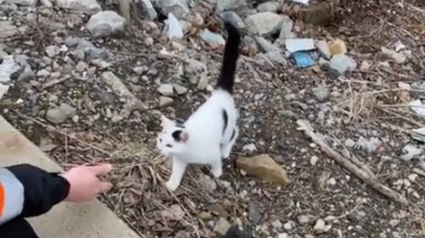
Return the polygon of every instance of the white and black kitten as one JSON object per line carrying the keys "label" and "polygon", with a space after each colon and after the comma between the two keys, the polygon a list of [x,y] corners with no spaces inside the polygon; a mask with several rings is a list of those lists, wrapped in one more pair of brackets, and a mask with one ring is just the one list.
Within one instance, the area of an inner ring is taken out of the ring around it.
{"label": "white and black kitten", "polygon": [[225,46],[221,72],[217,82],[216,88],[209,99],[203,104],[189,117],[185,123],[181,124],[162,116],[162,130],[158,136],[157,141],[157,147],[163,155],[172,157],[172,173],[170,178],[166,185],[170,190],[174,191],[179,186],[185,171],[188,164],[206,164],[211,165],[212,174],[216,177],[222,176],[222,158],[228,158],[238,135],[237,121],[238,115],[232,94],[233,90],[237,60],[239,56],[239,47],[241,39],[240,32],[232,25],[226,22],[225,25],[228,35],[227,41]]}

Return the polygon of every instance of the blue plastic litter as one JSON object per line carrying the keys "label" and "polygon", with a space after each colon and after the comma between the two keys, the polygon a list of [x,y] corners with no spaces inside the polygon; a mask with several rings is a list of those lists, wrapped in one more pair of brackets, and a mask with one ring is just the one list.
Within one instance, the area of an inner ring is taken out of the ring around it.
{"label": "blue plastic litter", "polygon": [[292,54],[292,58],[294,59],[295,63],[298,67],[304,68],[313,66],[315,63],[315,62],[312,58],[308,52],[296,52]]}

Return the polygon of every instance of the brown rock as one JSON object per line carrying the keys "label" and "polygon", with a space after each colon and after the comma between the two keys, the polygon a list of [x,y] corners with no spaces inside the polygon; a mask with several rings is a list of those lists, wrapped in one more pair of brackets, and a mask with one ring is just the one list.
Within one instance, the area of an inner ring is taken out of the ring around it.
{"label": "brown rock", "polygon": [[262,154],[257,156],[251,157],[244,157],[238,158],[237,163],[238,168],[242,169],[249,175],[254,176],[261,179],[269,182],[273,182],[285,185],[289,183],[290,181],[285,170],[272,159],[268,154]]}

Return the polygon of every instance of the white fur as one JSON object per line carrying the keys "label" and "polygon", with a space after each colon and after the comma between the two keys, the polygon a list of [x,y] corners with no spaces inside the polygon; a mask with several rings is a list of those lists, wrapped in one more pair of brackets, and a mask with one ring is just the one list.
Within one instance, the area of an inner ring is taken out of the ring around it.
{"label": "white fur", "polygon": [[[238,135],[237,123],[238,113],[236,109],[232,95],[222,89],[218,89],[213,92],[211,97],[193,114],[188,119],[185,123],[183,129],[179,127],[171,120],[163,117],[163,130],[159,135],[157,141],[157,147],[163,155],[172,156],[172,173],[170,178],[166,185],[169,189],[174,191],[179,186],[186,168],[188,164],[206,164],[211,165],[212,174],[216,177],[222,176],[222,158],[228,158]],[[183,130],[182,135],[187,136],[187,141],[177,141],[172,137],[172,133],[177,130]],[[224,108],[228,115],[228,123],[225,131],[223,134],[224,123],[222,113]],[[232,141],[229,141],[233,133],[233,129],[237,131]],[[167,144],[172,146],[170,149]]]}

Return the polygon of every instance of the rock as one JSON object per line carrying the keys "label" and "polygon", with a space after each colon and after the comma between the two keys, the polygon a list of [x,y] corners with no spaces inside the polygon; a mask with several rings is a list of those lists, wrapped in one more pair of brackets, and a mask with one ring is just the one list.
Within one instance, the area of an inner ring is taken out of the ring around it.
{"label": "rock", "polygon": [[199,218],[203,220],[210,220],[212,217],[211,213],[207,212],[202,212],[199,214]]}
{"label": "rock", "polygon": [[269,35],[274,34],[280,31],[281,25],[284,19],[284,17],[275,13],[269,12],[263,12],[261,13],[257,13],[246,17],[245,22],[249,31],[254,34],[263,35]]}
{"label": "rock", "polygon": [[52,58],[60,54],[60,49],[55,45],[51,45],[46,47],[45,51],[48,57]]}
{"label": "rock", "polygon": [[258,12],[275,12],[277,11],[280,4],[279,2],[275,1],[266,1],[268,2],[264,2],[258,5],[257,8]]}
{"label": "rock", "polygon": [[220,13],[228,11],[232,11],[236,13],[238,15],[242,17],[246,15],[248,9],[248,5],[246,1],[244,0],[218,0],[217,2],[216,9],[216,13]]}
{"label": "rock", "polygon": [[158,88],[158,92],[163,95],[166,96],[173,96],[174,94],[174,88],[172,84],[163,84]]}
{"label": "rock", "polygon": [[188,5],[186,0],[159,0],[161,1],[157,1],[157,3],[160,8],[165,15],[169,15],[169,13],[171,13],[178,19],[185,19],[189,16],[190,12]]}
{"label": "rock", "polygon": [[331,60],[330,59],[332,55],[328,45],[326,41],[322,40],[318,41],[316,41],[315,44],[320,54],[324,59],[329,60]]}
{"label": "rock", "polygon": [[177,18],[171,13],[168,14],[168,18],[166,21],[168,37],[172,40],[178,40],[183,38],[183,30],[181,25]]}
{"label": "rock", "polygon": [[55,124],[59,124],[64,122],[69,118],[73,117],[76,113],[76,109],[66,104],[61,104],[61,106],[59,107],[53,108],[48,110],[46,114],[46,119],[50,122]]}
{"label": "rock", "polygon": [[314,94],[319,101],[323,101],[327,99],[328,98],[330,93],[329,89],[323,86],[318,86],[320,87],[316,87],[312,89],[313,94]]}
{"label": "rock", "polygon": [[91,17],[86,26],[94,38],[103,37],[114,36],[123,33],[126,21],[125,19],[113,11],[105,11],[99,12],[92,16]]}
{"label": "rock", "polygon": [[32,70],[30,65],[26,65],[24,69],[20,75],[19,76],[18,81],[22,81],[21,80],[25,81],[29,81],[35,78],[35,74]]}
{"label": "rock", "polygon": [[244,22],[235,12],[231,11],[227,11],[220,14],[221,18],[225,19],[223,20],[230,23],[235,27],[240,30],[244,29],[246,28],[246,24]]}
{"label": "rock", "polygon": [[267,53],[267,52],[271,52],[275,51],[279,52],[281,51],[279,47],[271,43],[266,39],[264,37],[258,36],[254,38],[255,39],[259,46],[261,50],[262,50]]}
{"label": "rock", "polygon": [[35,7],[38,2],[38,0],[7,0],[7,2],[11,4],[15,4],[25,6],[31,6]]}
{"label": "rock", "polygon": [[157,18],[157,13],[150,0],[140,0],[139,3],[141,6],[143,16],[147,17],[145,18],[152,21],[153,20]]}
{"label": "rock", "polygon": [[83,61],[79,61],[76,66],[76,71],[81,73],[87,70],[89,66],[88,65],[88,64]]}
{"label": "rock", "polygon": [[249,202],[248,207],[248,215],[250,219],[253,223],[258,223],[260,220],[262,216],[260,212],[260,209],[258,204],[253,202]]}
{"label": "rock", "polygon": [[214,233],[215,232],[222,236],[226,235],[227,231],[229,230],[231,226],[229,222],[224,218],[220,218],[216,224],[214,229]]}
{"label": "rock", "polygon": [[11,79],[11,75],[12,75],[17,72],[20,68],[18,64],[14,60],[12,55],[6,55],[8,56],[0,57],[0,83],[9,83],[9,82]]}
{"label": "rock", "polygon": [[188,90],[187,88],[177,84],[175,84],[173,85],[174,89],[178,95],[181,95],[185,94]]}
{"label": "rock", "polygon": [[306,51],[313,50],[316,48],[314,42],[314,40],[310,38],[303,39],[299,38],[295,38],[297,39],[287,39],[285,40],[285,44],[286,50],[292,53],[300,51]]}
{"label": "rock", "polygon": [[209,79],[205,73],[201,75],[197,87],[200,90],[204,90],[208,87]]}
{"label": "rock", "polygon": [[350,57],[343,54],[337,54],[339,55],[334,55],[331,59],[329,63],[330,67],[341,75],[343,75],[346,71],[350,71],[355,69],[357,67],[357,63],[351,58]]}
{"label": "rock", "polygon": [[286,223],[283,225],[283,226],[285,230],[289,231],[293,229],[293,225],[291,221]]}
{"label": "rock", "polygon": [[161,215],[165,218],[171,220],[181,220],[185,215],[185,213],[181,207],[177,204],[173,204],[169,209],[166,209],[161,212]]}
{"label": "rock", "polygon": [[253,143],[243,146],[242,150],[246,151],[251,153],[257,151],[257,149],[254,143]]}
{"label": "rock", "polygon": [[276,229],[281,229],[282,227],[282,223],[278,220],[274,220],[276,221],[271,222],[271,225]]}
{"label": "rock", "polygon": [[72,55],[76,57],[76,58],[80,60],[84,60],[85,58],[85,54],[83,50],[81,50],[77,49],[79,50],[74,50],[72,53]]}
{"label": "rock", "polygon": [[77,45],[77,49],[84,51],[85,55],[93,59],[99,58],[105,60],[109,57],[109,55],[107,51],[103,49],[95,47],[91,42],[84,40],[80,40]]}
{"label": "rock", "polygon": [[313,216],[309,214],[307,215],[301,215],[297,217],[298,222],[302,225],[304,225],[310,222],[310,221],[313,217]]}
{"label": "rock", "polygon": [[19,29],[10,21],[6,21],[2,20],[0,22],[0,42],[19,33]]}
{"label": "rock", "polygon": [[40,0],[41,4],[46,7],[48,8],[52,8],[53,6],[53,4],[48,0]]}
{"label": "rock", "polygon": [[371,64],[370,64],[366,61],[362,61],[361,65],[360,66],[360,70],[365,71],[369,70],[371,66]]}
{"label": "rock", "polygon": [[399,53],[393,50],[388,49],[385,47],[381,47],[381,51],[388,57],[390,58],[395,62],[399,64],[400,64],[404,63],[407,59],[406,55],[402,53]]}
{"label": "rock", "polygon": [[46,77],[50,76],[50,72],[48,70],[44,69],[40,70],[39,70],[36,75],[38,77]]}
{"label": "rock", "polygon": [[184,74],[188,76],[198,75],[207,71],[207,66],[203,63],[197,60],[193,59],[188,59],[184,69]]}
{"label": "rock", "polygon": [[298,18],[302,20],[306,23],[322,26],[326,26],[330,24],[334,21],[335,15],[335,11],[336,7],[334,5],[333,1],[326,1],[304,8],[302,8],[298,15]]}
{"label": "rock", "polygon": [[346,54],[348,52],[346,47],[345,42],[339,39],[336,39],[336,40],[332,42],[329,44],[329,48],[331,55],[344,54]]}
{"label": "rock", "polygon": [[202,187],[203,188],[207,190],[207,191],[211,193],[215,191],[217,187],[217,185],[215,181],[209,176],[205,174],[200,174],[198,178],[198,181]]}
{"label": "rock", "polygon": [[236,162],[238,167],[243,170],[248,174],[259,178],[269,182],[274,182],[285,185],[289,183],[290,181],[287,175],[285,170],[274,161],[268,154],[262,154],[257,156],[251,157],[242,157],[238,158]]}
{"label": "rock", "polygon": [[214,203],[215,204],[208,205],[207,209],[214,214],[220,217],[221,217],[225,218],[229,216],[229,214],[226,210],[223,205]]}
{"label": "rock", "polygon": [[325,232],[326,226],[325,221],[321,219],[319,219],[315,222],[317,223],[315,224],[313,229],[318,233],[322,233]]}
{"label": "rock", "polygon": [[140,76],[141,74],[142,76],[143,72],[148,71],[148,70],[149,69],[144,66],[135,66],[137,67],[133,68],[133,70],[136,74]]}
{"label": "rock", "polygon": [[169,106],[173,104],[173,99],[169,97],[161,96],[159,99],[159,106],[161,107],[165,107]]}
{"label": "rock", "polygon": [[272,51],[274,52],[269,52],[265,54],[265,57],[271,61],[272,62],[276,64],[286,64],[286,58],[282,55],[280,51]]}
{"label": "rock", "polygon": [[80,39],[75,37],[71,37],[69,36],[65,38],[65,45],[69,47],[73,47],[77,45],[79,43]]}
{"label": "rock", "polygon": [[356,142],[353,140],[349,138],[347,139],[346,139],[344,143],[346,147],[351,148],[355,146]]}
{"label": "rock", "polygon": [[91,65],[92,64],[100,68],[101,69],[105,69],[109,68],[112,64],[101,59],[94,59],[91,61]]}
{"label": "rock", "polygon": [[292,238],[286,233],[279,233],[277,237],[278,238]]}
{"label": "rock", "polygon": [[59,7],[64,8],[78,10],[83,12],[89,15],[92,15],[97,13],[101,11],[101,7],[96,0],[83,0],[85,1],[77,0],[56,0],[56,3]]}
{"label": "rock", "polygon": [[224,39],[220,34],[214,33],[208,30],[209,29],[205,29],[201,32],[200,36],[202,39],[204,41],[210,45],[214,46],[219,45],[223,45],[225,44],[225,40]]}
{"label": "rock", "polygon": [[310,164],[313,166],[315,166],[317,163],[319,159],[317,156],[312,156],[310,160]]}
{"label": "rock", "polygon": [[403,149],[403,153],[404,153],[400,158],[405,161],[409,161],[413,159],[418,157],[422,152],[422,149],[421,149],[416,146],[412,144],[407,144]]}
{"label": "rock", "polygon": [[279,40],[284,40],[288,39],[295,38],[295,36],[292,31],[293,25],[294,25],[293,21],[288,17],[290,16],[282,15],[283,19],[283,20],[280,27]]}

